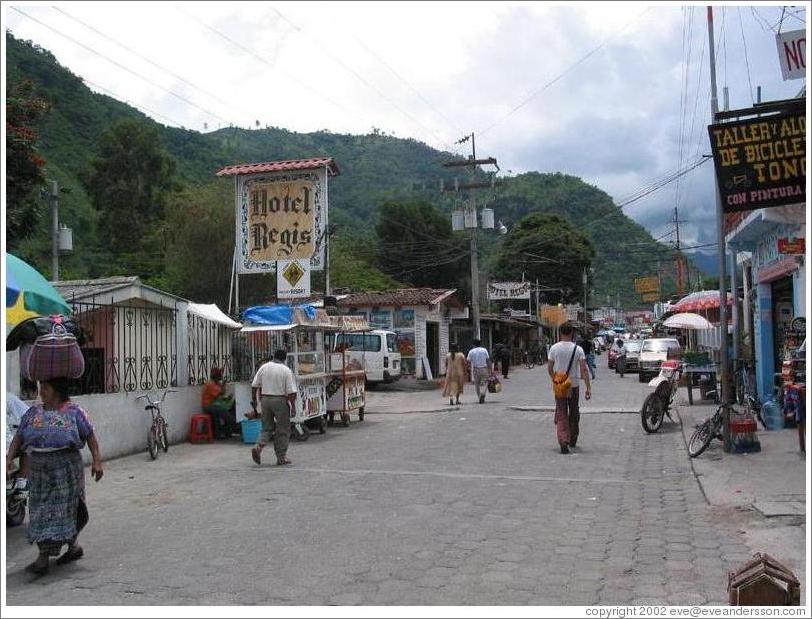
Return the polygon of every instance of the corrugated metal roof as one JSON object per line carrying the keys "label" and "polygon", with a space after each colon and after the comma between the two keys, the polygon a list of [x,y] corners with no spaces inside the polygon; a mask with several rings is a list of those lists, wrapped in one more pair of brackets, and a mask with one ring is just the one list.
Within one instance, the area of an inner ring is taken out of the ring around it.
{"label": "corrugated metal roof", "polygon": [[140,284],[140,279],[136,276],[114,276],[114,277],[86,280],[65,280],[51,283],[60,293],[66,301],[88,297],[102,295],[127,286]]}
{"label": "corrugated metal roof", "polygon": [[320,158],[312,158],[277,161],[258,163],[250,163],[238,164],[227,166],[216,173],[217,176],[230,176],[252,174],[266,172],[311,170],[326,167],[330,176],[336,176],[340,174],[338,166],[334,159],[330,157],[324,157]]}

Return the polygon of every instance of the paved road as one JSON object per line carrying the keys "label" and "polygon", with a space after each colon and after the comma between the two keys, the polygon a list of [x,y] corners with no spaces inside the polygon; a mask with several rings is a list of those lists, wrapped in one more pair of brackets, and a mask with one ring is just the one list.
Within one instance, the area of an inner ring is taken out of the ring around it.
{"label": "paved road", "polygon": [[[82,536],[86,558],[35,581],[21,570],[35,551],[24,542],[24,528],[8,530],[8,604],[466,604],[725,603],[726,572],[750,556],[737,533],[717,522],[692,475],[678,426],[668,423],[659,435],[645,436],[635,414],[584,413],[579,448],[570,456],[558,454],[551,412],[513,409],[550,403],[545,369],[519,369],[507,383],[504,392],[484,405],[472,403],[440,413],[399,413],[385,401],[403,394],[375,394],[365,421],[292,445],[293,467],[254,466],[247,446],[234,442],[202,446],[178,445],[152,463],[143,454],[108,462],[104,481],[89,484],[90,523]],[[638,408],[644,389],[633,375],[620,381],[602,367],[591,406]],[[436,393],[409,394],[416,407],[443,399]]]}

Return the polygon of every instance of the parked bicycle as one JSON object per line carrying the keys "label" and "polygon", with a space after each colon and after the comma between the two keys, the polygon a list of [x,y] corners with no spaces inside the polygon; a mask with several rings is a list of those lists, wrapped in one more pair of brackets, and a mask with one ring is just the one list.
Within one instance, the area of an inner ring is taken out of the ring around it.
{"label": "parked bicycle", "polygon": [[762,415],[762,403],[758,397],[755,385],[752,362],[744,361],[740,361],[735,373],[735,387],[736,401],[757,417],[763,428],[767,428],[765,421]]}
{"label": "parked bicycle", "polygon": [[537,361],[536,359],[536,355],[535,351],[529,350],[525,350],[523,353],[525,365],[527,369],[531,369],[535,367]]}
{"label": "parked bicycle", "polygon": [[672,420],[671,412],[674,408],[674,399],[678,389],[680,377],[685,366],[677,361],[669,360],[662,362],[659,375],[650,381],[647,385],[654,387],[654,391],[648,395],[641,409],[641,421],[643,429],[648,433],[658,432],[666,415]]}
{"label": "parked bicycle", "polygon": [[696,425],[695,429],[688,442],[688,453],[691,458],[695,458],[704,452],[715,438],[723,442],[724,438],[722,433],[723,425],[723,413],[726,408],[730,414],[736,412],[731,405],[722,403],[718,407],[714,415],[703,422]]}
{"label": "parked bicycle", "polygon": [[168,438],[168,425],[165,419],[162,415],[160,407],[164,401],[167,394],[177,392],[171,389],[165,390],[160,400],[154,401],[150,399],[149,394],[145,394],[137,397],[136,400],[145,399],[149,403],[145,406],[145,410],[149,411],[152,419],[147,442],[148,452],[152,460],[157,458],[159,446],[166,453],[169,447]]}

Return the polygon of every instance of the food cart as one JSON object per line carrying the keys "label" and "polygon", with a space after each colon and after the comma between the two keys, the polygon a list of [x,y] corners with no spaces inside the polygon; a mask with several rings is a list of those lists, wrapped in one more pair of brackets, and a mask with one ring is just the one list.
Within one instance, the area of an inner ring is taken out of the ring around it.
{"label": "food cart", "polygon": [[295,413],[291,420],[292,438],[305,441],[309,436],[309,427],[317,427],[322,434],[326,431],[327,398],[327,384],[331,376],[327,369],[325,357],[325,333],[336,329],[326,312],[308,305],[296,306],[273,305],[248,308],[243,315],[243,327],[236,335],[233,347],[236,379],[235,392],[237,422],[242,421],[246,413],[252,410],[251,383],[259,367],[272,357],[274,350],[282,348],[288,351],[287,364],[294,373],[298,390]]}
{"label": "food cart", "polygon": [[330,379],[327,386],[327,407],[329,423],[332,423],[337,412],[344,426],[349,426],[351,412],[357,412],[360,422],[364,419],[366,376],[364,358],[364,333],[371,329],[366,319],[352,316],[334,316],[330,318],[337,331],[330,335],[329,358]]}

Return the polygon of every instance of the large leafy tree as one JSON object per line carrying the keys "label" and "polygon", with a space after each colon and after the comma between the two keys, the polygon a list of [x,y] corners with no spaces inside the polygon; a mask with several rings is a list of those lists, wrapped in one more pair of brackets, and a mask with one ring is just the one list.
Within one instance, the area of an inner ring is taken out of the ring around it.
{"label": "large leafy tree", "polygon": [[94,206],[99,213],[99,232],[119,267],[141,275],[150,276],[161,270],[162,256],[160,237],[165,201],[173,184],[174,162],[167,153],[155,128],[133,120],[123,120],[112,127],[101,137],[98,153],[82,180]]}
{"label": "large leafy tree", "polygon": [[376,231],[379,242],[377,253],[380,269],[399,281],[418,287],[430,286],[439,287],[459,286],[467,268],[467,247],[465,239],[453,235],[449,217],[430,203],[423,201],[396,202],[388,200],[380,209]]}
{"label": "large leafy tree", "polygon": [[495,271],[498,277],[513,280],[521,279],[522,275],[531,281],[538,279],[540,286],[560,290],[550,295],[566,302],[573,302],[583,299],[582,273],[585,268],[589,268],[596,253],[589,239],[564,216],[553,214],[536,213],[524,217],[509,231],[498,254]]}
{"label": "large leafy tree", "polygon": [[37,191],[44,181],[43,168],[45,161],[37,150],[37,141],[38,135],[35,127],[39,119],[49,111],[49,103],[37,95],[30,80],[9,83],[7,92],[6,107],[6,180],[7,210],[6,214],[7,238],[10,248],[15,248],[20,241],[30,236],[35,230],[41,214],[41,204]]}

